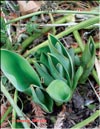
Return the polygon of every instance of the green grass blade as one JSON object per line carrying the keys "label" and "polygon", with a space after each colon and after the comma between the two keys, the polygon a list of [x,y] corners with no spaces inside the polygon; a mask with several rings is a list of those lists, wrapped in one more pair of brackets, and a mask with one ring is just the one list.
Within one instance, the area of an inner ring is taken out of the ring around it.
{"label": "green grass blade", "polygon": [[[14,101],[7,90],[6,89],[2,83],[1,84],[1,90],[8,100],[16,112],[17,114],[20,118],[20,120],[25,120],[26,119],[23,114],[23,113],[15,103]],[[24,122],[22,123],[24,127],[30,129],[30,128],[27,122]]]}
{"label": "green grass blade", "polygon": [[96,112],[94,113],[89,117],[81,122],[72,127],[71,129],[77,129],[75,128],[80,129],[85,126],[92,122],[100,116],[100,110],[96,110],[98,111],[94,111]]}

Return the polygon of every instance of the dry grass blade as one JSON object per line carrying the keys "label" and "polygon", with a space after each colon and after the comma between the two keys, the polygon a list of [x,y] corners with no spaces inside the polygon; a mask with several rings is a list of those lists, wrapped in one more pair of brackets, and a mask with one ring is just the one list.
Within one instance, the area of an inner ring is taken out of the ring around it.
{"label": "dry grass blade", "polygon": [[63,121],[65,118],[65,114],[66,108],[64,104],[63,107],[62,111],[58,114],[57,119],[54,125],[54,129],[62,129]]}
{"label": "dry grass blade", "polygon": [[100,59],[99,61],[96,57],[95,59],[95,66],[98,76],[100,82]]}
{"label": "dry grass blade", "polygon": [[100,97],[97,90],[98,89],[100,88],[98,85],[98,88],[95,89],[95,88],[90,80],[88,78],[88,80],[90,84],[90,85],[95,93],[100,103]]}
{"label": "dry grass blade", "polygon": [[47,129],[47,122],[44,115],[46,113],[40,108],[41,107],[33,102],[31,102],[32,106],[32,107],[34,110],[36,116],[34,120],[36,121],[34,122],[37,122],[38,129],[39,128]]}
{"label": "dry grass blade", "polygon": [[[0,115],[0,119],[3,117],[9,107],[9,103],[8,102],[5,104],[6,103],[2,104],[1,105],[1,110]],[[9,123],[8,122],[9,116],[7,116],[3,123],[0,125],[1,128],[6,128],[7,127]]]}

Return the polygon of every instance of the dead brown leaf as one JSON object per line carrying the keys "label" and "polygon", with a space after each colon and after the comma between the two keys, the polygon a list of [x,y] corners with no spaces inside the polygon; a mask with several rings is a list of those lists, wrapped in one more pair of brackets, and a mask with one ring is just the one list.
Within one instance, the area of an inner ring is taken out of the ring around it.
{"label": "dead brown leaf", "polygon": [[40,108],[41,107],[33,102],[31,102],[32,106],[33,109],[37,118],[34,119],[34,122],[37,122],[37,126],[40,128],[47,129],[47,119],[46,121],[44,114],[46,113]]}
{"label": "dead brown leaf", "polygon": [[73,42],[75,43],[71,44],[72,49],[73,48],[77,48],[79,46],[78,43]]}
{"label": "dead brown leaf", "polygon": [[21,14],[23,15],[27,14],[38,11],[40,9],[41,3],[42,2],[32,1],[27,1],[29,2],[24,1],[20,1],[18,0],[18,2],[20,9]]}
{"label": "dead brown leaf", "polygon": [[2,117],[5,113],[8,108],[5,104],[2,104],[1,107],[1,114],[0,112],[1,119]]}

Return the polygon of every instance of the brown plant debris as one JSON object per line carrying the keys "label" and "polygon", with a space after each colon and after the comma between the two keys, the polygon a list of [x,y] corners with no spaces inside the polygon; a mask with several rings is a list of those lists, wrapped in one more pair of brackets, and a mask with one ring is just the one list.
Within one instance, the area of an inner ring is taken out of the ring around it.
{"label": "brown plant debris", "polygon": [[35,114],[34,121],[35,122],[37,123],[38,128],[42,128],[46,129],[47,127],[47,122],[44,115],[46,113],[40,108],[41,107],[33,102],[31,102],[32,106],[33,109]]}
{"label": "brown plant debris", "polygon": [[54,129],[59,129],[57,128],[62,129],[63,121],[65,118],[66,106],[64,105],[63,104],[62,111],[58,114],[57,119],[54,125]]}

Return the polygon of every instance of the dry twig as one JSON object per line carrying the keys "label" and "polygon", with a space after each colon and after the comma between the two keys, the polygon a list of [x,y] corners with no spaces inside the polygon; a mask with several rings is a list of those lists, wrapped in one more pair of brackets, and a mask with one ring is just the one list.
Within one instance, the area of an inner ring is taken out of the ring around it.
{"label": "dry twig", "polygon": [[[97,89],[95,89],[95,88],[90,80],[88,79],[89,82],[91,87],[92,87],[93,90],[97,97],[100,103],[100,97],[98,93],[97,94]],[[98,88],[100,88],[99,86]]]}

